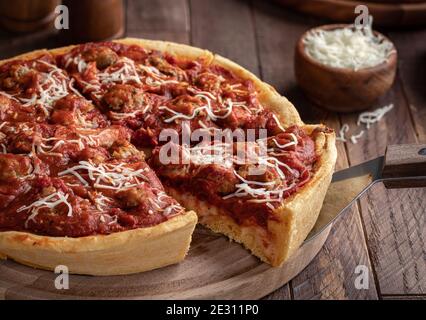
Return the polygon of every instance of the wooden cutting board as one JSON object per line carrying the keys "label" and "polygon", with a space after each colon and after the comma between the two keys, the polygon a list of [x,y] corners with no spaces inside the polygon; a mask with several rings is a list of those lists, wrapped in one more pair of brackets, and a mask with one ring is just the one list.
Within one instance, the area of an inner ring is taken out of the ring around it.
{"label": "wooden cutting board", "polygon": [[231,242],[224,237],[213,233],[202,227],[197,227],[193,237],[193,241],[187,258],[179,264],[139,274],[123,276],[101,277],[70,275],[68,290],[57,290],[54,285],[56,275],[52,272],[34,269],[19,264],[12,261],[0,261],[0,299],[219,299],[258,299],[268,294],[281,286],[302,271],[318,252],[327,238],[330,227],[323,231],[320,236],[306,243],[293,258],[280,268],[273,268],[266,264],[262,263],[239,245]]}
{"label": "wooden cutting board", "polygon": [[188,255],[184,261],[179,264],[143,273],[124,276],[101,277],[69,275],[69,290],[57,290],[54,285],[56,276],[53,272],[35,269],[7,260],[0,260],[0,299],[259,299],[269,294],[289,281],[304,269],[312,260],[322,247],[328,236],[337,213],[367,185],[371,182],[371,177],[362,177],[331,184],[317,222],[308,238],[301,247],[283,266],[275,268],[263,263],[238,244],[233,242],[200,226],[196,228]]}
{"label": "wooden cutting board", "polygon": [[320,17],[330,19],[337,22],[353,23],[355,17],[354,8],[358,5],[362,4],[367,5],[370,13],[374,18],[374,25],[385,26],[413,26],[426,25],[426,1],[422,0],[409,0],[403,1],[399,0],[374,0],[367,1],[345,0],[275,0],[277,2],[301,12]]}

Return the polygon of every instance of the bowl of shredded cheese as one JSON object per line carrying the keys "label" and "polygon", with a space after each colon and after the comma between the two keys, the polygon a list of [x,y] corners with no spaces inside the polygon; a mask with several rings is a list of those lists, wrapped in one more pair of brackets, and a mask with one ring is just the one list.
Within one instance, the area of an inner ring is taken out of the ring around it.
{"label": "bowl of shredded cheese", "polygon": [[304,33],[297,44],[295,54],[295,76],[302,89],[310,100],[323,107],[333,111],[348,112],[363,110],[371,106],[377,99],[388,91],[394,81],[397,64],[397,53],[394,45],[388,38],[378,32],[372,31],[371,27],[356,28],[352,25],[334,24],[314,28]]}

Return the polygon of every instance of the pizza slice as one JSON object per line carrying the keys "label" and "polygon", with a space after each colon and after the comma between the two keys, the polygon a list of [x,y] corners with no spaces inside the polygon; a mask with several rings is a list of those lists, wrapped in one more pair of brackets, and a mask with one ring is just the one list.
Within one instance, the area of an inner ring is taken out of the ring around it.
{"label": "pizza slice", "polygon": [[[315,223],[326,190],[322,186],[328,184],[330,177],[324,173],[331,170],[333,165],[332,145],[333,140],[331,133],[327,128],[320,126],[293,126],[275,136],[253,142],[232,142],[214,141],[210,143],[201,143],[192,147],[187,147],[171,143],[171,146],[160,146],[154,149],[150,163],[170,194],[187,208],[196,211],[199,217],[199,222],[216,232],[222,233],[243,244],[262,260],[276,266],[286,260],[298,247]],[[165,147],[177,156],[164,163]]]}
{"label": "pizza slice", "polygon": [[165,193],[161,184],[144,162],[133,159],[125,162],[113,161],[98,165],[88,161],[81,161],[54,175],[49,175],[49,166],[42,163],[35,166],[33,157],[26,155],[0,154],[0,255],[31,266],[52,270],[59,265],[66,265],[73,274],[110,275],[135,273],[153,269],[181,261],[186,254],[197,218],[194,212],[188,212],[172,198]]}
{"label": "pizza slice", "polygon": [[[185,211],[177,202],[166,194],[160,182],[144,162],[144,154],[128,142],[129,134],[126,128],[117,125],[102,129],[89,129],[34,123],[3,123],[0,134],[0,144],[4,152],[0,155],[0,234],[0,253],[21,262],[43,268],[54,269],[56,265],[65,264],[74,273],[106,275],[139,272],[178,262],[185,256],[197,218],[194,213]],[[118,265],[109,263],[113,257],[123,262]],[[126,248],[122,248],[118,243],[126,243]]]}

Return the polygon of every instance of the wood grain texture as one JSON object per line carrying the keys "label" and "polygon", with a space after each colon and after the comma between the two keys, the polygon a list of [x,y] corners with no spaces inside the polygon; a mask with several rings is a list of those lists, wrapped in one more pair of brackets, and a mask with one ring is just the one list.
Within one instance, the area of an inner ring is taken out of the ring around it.
{"label": "wood grain texture", "polygon": [[[364,239],[359,213],[354,208],[341,217],[334,227],[331,234],[324,247],[310,265],[290,283],[294,299],[316,299],[320,298],[337,299],[348,299],[362,298],[377,299],[377,294],[373,274],[371,274],[370,288],[366,290],[357,290],[354,285],[354,272],[357,265],[364,264],[371,270],[368,254]],[[303,120],[307,122],[316,122],[320,121],[335,129],[340,127],[339,119],[336,115],[318,108],[308,102],[295,83],[293,65],[294,48],[298,39],[310,26],[314,24],[316,20],[291,14],[276,6],[259,1],[254,2],[256,28],[263,80],[271,84],[292,101],[301,114]],[[343,168],[348,166],[344,145],[338,143],[338,157],[337,168]]]}
{"label": "wood grain texture", "polygon": [[321,234],[310,241],[304,243],[303,248],[299,250],[281,267],[273,268],[257,259],[240,245],[229,241],[226,237],[213,233],[202,227],[196,227],[188,257],[179,264],[143,273],[123,276],[105,277],[96,277],[73,275],[69,275],[69,290],[57,290],[54,285],[56,276],[53,272],[33,269],[10,261],[0,261],[0,297],[7,299],[259,299],[274,290],[283,283],[287,282],[307,266],[323,245],[331,229],[325,229]]}
{"label": "wood grain texture", "polygon": [[[414,189],[386,190],[383,186],[378,185],[368,192],[365,198],[361,199],[361,210],[370,254],[379,285],[380,294],[419,294],[424,293],[426,284],[425,277],[426,270],[425,249],[425,233],[426,191],[422,189]],[[384,119],[369,129],[359,143],[347,145],[350,163],[354,165],[378,156],[384,154],[387,145],[391,144],[414,143],[417,138],[412,124],[408,106],[403,93],[402,85],[398,80],[388,95],[379,101],[375,107],[383,106],[389,103],[394,103],[394,109],[386,115]],[[351,128],[358,130],[355,115],[344,115],[343,121],[349,124]]]}
{"label": "wood grain texture", "polygon": [[[403,188],[426,187],[426,144],[405,144],[403,145],[388,145],[385,153],[384,166],[382,172],[382,176],[385,178],[399,178],[397,181],[384,181],[385,188]],[[417,177],[420,179],[412,179],[412,177]]]}
{"label": "wood grain texture", "polygon": [[187,0],[127,0],[127,36],[132,37],[139,37],[148,39],[173,41],[183,43],[189,43],[189,32],[190,28],[189,11]]}
{"label": "wood grain texture", "polygon": [[217,0],[213,1],[209,0],[190,0],[191,20],[191,33],[192,43],[196,46],[210,50],[236,62],[255,74],[259,75],[259,67],[256,49],[256,45],[251,11],[247,1],[233,0]]}
{"label": "wood grain texture", "polygon": [[63,44],[63,41],[57,37],[55,32],[52,33],[52,30],[45,30],[34,33],[28,34],[20,34],[16,35],[0,30],[0,59],[2,59],[14,56],[37,49],[44,48],[51,48],[59,46]]}
{"label": "wood grain texture", "polygon": [[407,99],[417,135],[418,142],[426,143],[426,93],[425,88],[426,60],[426,30],[413,30],[409,32],[392,32],[389,34],[398,50],[399,54],[399,74],[403,87],[403,91]]}

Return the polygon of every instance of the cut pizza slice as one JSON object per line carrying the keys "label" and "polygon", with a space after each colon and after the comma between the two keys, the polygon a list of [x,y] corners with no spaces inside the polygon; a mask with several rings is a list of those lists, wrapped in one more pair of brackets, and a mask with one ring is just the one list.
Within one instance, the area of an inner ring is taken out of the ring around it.
{"label": "cut pizza slice", "polygon": [[[214,141],[210,143],[201,143],[192,147],[187,147],[173,144],[155,148],[151,157],[150,163],[172,196],[187,208],[196,211],[199,217],[199,222],[216,232],[222,233],[243,244],[262,260],[275,266],[279,265],[296,250],[314,225],[326,191],[325,185],[330,183],[330,175],[326,173],[332,170],[335,156],[333,152],[334,136],[327,128],[320,126],[293,126],[275,136],[252,142],[232,142]],[[166,152],[174,153],[175,157],[165,160]]]}
{"label": "cut pizza slice", "polygon": [[47,176],[48,171],[46,167],[35,169],[34,163],[30,156],[4,154],[0,156],[0,210],[0,255],[34,267],[52,270],[59,265],[66,265],[71,273],[98,275],[111,275],[135,273],[153,269],[181,261],[186,254],[197,218],[195,213],[187,211],[164,192],[162,185],[144,162],[135,160],[124,162],[110,162],[99,165],[89,162],[82,161],[59,173],[57,177]]}

